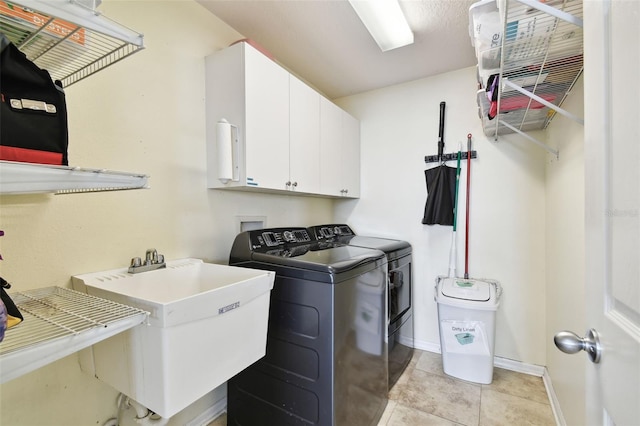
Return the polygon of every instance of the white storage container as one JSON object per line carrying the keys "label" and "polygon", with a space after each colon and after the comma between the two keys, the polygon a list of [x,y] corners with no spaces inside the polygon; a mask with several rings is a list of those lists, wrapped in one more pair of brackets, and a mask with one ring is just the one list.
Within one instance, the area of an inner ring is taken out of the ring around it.
{"label": "white storage container", "polygon": [[492,383],[493,373],[494,345],[495,337],[495,315],[499,304],[502,291],[499,283],[495,281],[438,277],[436,285],[436,292],[435,299],[438,304],[438,312],[441,348],[444,372],[448,375],[476,383],[487,384]]}
{"label": "white storage container", "polygon": [[478,71],[480,82],[483,88],[486,87],[489,76],[493,74],[499,74],[500,70],[501,51],[503,34],[503,22],[500,18],[499,11],[495,0],[482,0],[473,4],[469,9],[469,33],[471,38],[471,42],[475,49],[476,56],[478,60]]}

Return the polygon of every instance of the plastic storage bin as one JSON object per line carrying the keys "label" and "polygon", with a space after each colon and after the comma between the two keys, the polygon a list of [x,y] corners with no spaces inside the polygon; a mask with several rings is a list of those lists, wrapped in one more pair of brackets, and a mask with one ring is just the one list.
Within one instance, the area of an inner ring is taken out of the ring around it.
{"label": "plastic storage bin", "polygon": [[438,305],[438,314],[443,367],[445,374],[475,383],[487,384],[492,383],[495,333],[495,315],[498,308],[502,291],[499,283],[495,281],[438,277],[436,284],[436,292],[435,299]]}

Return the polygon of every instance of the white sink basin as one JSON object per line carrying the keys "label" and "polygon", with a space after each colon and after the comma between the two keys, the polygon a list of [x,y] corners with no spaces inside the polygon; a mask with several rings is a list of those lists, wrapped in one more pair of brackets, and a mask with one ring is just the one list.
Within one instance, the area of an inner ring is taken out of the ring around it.
{"label": "white sink basin", "polygon": [[272,288],[274,272],[207,263],[199,259],[183,259],[167,262],[167,268],[152,271],[130,274],[126,268],[80,275],[72,277],[74,289],[148,311],[150,315],[149,324],[163,327],[172,326],[209,317],[220,309],[226,308],[242,299],[250,300]]}
{"label": "white sink basin", "polygon": [[127,268],[73,276],[72,281],[74,289],[93,295],[145,310],[150,313],[148,322],[93,346],[90,353],[81,354],[81,368],[164,417],[171,417],[260,358],[265,354],[269,299],[275,276],[275,272],[206,263],[198,259],[183,259],[167,262],[167,268],[134,274],[127,273]]}

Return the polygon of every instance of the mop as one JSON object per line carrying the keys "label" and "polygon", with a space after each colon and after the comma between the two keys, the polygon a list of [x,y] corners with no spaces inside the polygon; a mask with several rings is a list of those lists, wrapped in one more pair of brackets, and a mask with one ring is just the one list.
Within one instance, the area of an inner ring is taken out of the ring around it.
{"label": "mop", "polygon": [[450,256],[450,262],[448,279],[454,278],[455,285],[460,288],[468,288],[470,289],[477,288],[478,285],[487,284],[494,287],[496,295],[497,303],[499,303],[502,293],[502,288],[499,282],[489,279],[479,279],[469,278],[469,227],[470,205],[470,180],[471,158],[471,153],[472,133],[467,134],[467,147],[468,153],[467,160],[466,205],[465,249],[465,265],[463,278],[456,280],[456,269],[455,236],[457,217],[457,204],[459,188],[460,166],[460,162],[461,154],[459,150],[458,155],[458,165],[455,196],[454,219],[454,234]]}
{"label": "mop", "polygon": [[448,277],[453,279],[456,275],[456,268],[457,258],[456,239],[457,217],[458,194],[459,192],[459,185],[461,166],[461,152],[462,148],[460,142],[457,157],[456,182],[455,193],[455,197],[453,213],[454,213],[452,239],[450,252],[449,259],[449,272]]}

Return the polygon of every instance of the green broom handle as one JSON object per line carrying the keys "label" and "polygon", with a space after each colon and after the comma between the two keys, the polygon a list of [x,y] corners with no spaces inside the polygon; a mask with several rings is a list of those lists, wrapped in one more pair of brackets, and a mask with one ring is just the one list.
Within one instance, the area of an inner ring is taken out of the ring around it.
{"label": "green broom handle", "polygon": [[461,168],[461,149],[459,146],[459,150],[457,154],[457,159],[456,182],[455,194],[454,211],[454,215],[453,232],[456,232],[457,224],[457,214],[458,200],[459,184]]}

